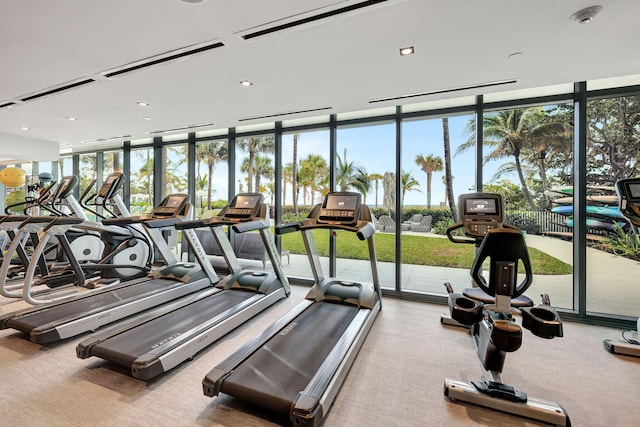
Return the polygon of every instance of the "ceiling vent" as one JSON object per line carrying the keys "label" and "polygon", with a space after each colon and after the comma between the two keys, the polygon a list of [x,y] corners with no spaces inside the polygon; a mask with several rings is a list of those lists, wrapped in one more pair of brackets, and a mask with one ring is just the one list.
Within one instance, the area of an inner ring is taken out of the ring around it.
{"label": "ceiling vent", "polygon": [[96,80],[89,78],[83,78],[64,83],[51,87],[42,90],[37,92],[22,96],[19,100],[25,102],[30,101],[51,95],[56,94],[67,91],[73,89],[95,82]]}
{"label": "ceiling vent", "polygon": [[5,101],[0,103],[0,109],[3,108],[7,108],[12,106],[16,104],[15,102],[9,101]]}
{"label": "ceiling vent", "polygon": [[132,136],[130,135],[125,135],[121,136],[107,137],[81,141],[82,144],[94,143],[99,142],[103,142],[121,139],[129,138]]}
{"label": "ceiling vent", "polygon": [[[303,13],[277,20],[236,33],[239,36],[246,41],[254,39],[275,33],[300,27],[318,21],[363,10],[378,5],[386,3],[391,4],[398,0],[370,0],[368,1],[347,2],[342,1],[326,7],[316,9]],[[344,3],[352,3],[345,6],[337,7]]]}
{"label": "ceiling vent", "polygon": [[430,91],[419,93],[403,95],[391,97],[375,99],[368,102],[370,103],[374,103],[390,101],[399,100],[418,97],[432,95],[463,91],[505,85],[514,84],[518,82],[518,80],[507,80],[491,82],[446,89]]}
{"label": "ceiling vent", "polygon": [[168,133],[170,132],[186,130],[198,128],[210,126],[214,126],[214,123],[204,123],[202,124],[197,124],[180,127],[173,128],[169,129],[147,132],[147,134],[152,135]]}
{"label": "ceiling vent", "polygon": [[277,113],[273,114],[256,116],[247,117],[238,119],[239,122],[254,120],[271,118],[284,116],[298,114],[311,112],[315,112],[327,110],[330,110],[334,107],[322,107],[318,108],[286,112]]}
{"label": "ceiling vent", "polygon": [[110,78],[122,75],[131,72],[168,62],[186,58],[194,55],[208,51],[225,46],[224,43],[218,40],[214,40],[173,50],[137,61],[133,62],[108,70],[98,73],[105,77]]}

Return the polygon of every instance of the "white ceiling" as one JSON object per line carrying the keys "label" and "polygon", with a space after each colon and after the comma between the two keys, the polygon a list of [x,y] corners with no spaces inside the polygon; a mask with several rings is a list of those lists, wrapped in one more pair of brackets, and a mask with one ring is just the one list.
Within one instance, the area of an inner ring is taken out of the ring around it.
{"label": "white ceiling", "polygon": [[[81,141],[130,135],[127,139],[149,138],[149,132],[201,124],[213,124],[196,130],[225,128],[465,96],[640,74],[640,0],[597,0],[603,9],[591,23],[580,25],[568,19],[574,12],[594,4],[585,0],[454,0],[391,0],[353,12],[246,41],[237,33],[265,24],[298,18],[362,2],[358,0],[205,0],[195,4],[179,0],[1,0],[0,5],[0,103],[15,102],[13,108],[0,108],[0,145],[9,143],[12,134],[74,145],[76,151],[121,144],[122,139],[85,144]],[[218,40],[225,46],[112,78],[106,78],[99,73],[183,47]],[[437,95],[429,95],[371,104],[371,100],[503,81],[518,80],[512,84]],[[83,78],[92,78],[97,82],[22,103],[27,95]],[[400,57],[399,47],[415,46],[415,55]],[[327,110],[286,115],[280,113],[323,108]],[[239,121],[248,117],[273,115],[269,118]],[[251,80],[254,86],[242,87],[239,80]],[[149,102],[148,108],[136,105],[137,101]]]}

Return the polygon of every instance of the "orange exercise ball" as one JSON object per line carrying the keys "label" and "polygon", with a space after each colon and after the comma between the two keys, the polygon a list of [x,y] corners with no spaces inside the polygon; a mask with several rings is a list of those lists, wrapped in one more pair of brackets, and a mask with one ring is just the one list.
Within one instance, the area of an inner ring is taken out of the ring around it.
{"label": "orange exercise ball", "polygon": [[25,182],[26,172],[22,169],[14,167],[10,167],[4,169],[0,171],[0,182],[4,184],[8,187],[14,188],[17,187],[24,186]]}

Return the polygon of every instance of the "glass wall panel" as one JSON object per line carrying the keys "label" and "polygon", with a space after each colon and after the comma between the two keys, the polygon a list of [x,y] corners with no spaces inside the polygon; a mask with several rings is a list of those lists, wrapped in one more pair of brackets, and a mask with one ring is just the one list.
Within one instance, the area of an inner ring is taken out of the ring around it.
{"label": "glass wall panel", "polygon": [[79,194],[82,195],[85,190],[90,186],[95,187],[95,182],[93,181],[97,179],[97,153],[92,153],[90,154],[83,154],[79,156]]}
{"label": "glass wall panel", "polygon": [[216,140],[206,141],[197,143],[196,148],[196,199],[194,205],[196,209],[195,213],[197,218],[200,218],[212,215],[227,204],[228,186],[228,143],[226,139],[218,139]]}
{"label": "glass wall panel", "polygon": [[[297,221],[306,218],[314,204],[319,203],[329,189],[329,164],[330,154],[328,129],[308,132],[284,134],[282,138],[282,203],[282,223]],[[282,246],[284,267],[288,275],[309,278],[313,276],[303,243],[301,233],[291,233],[282,236],[281,242]],[[325,230],[317,230],[313,232],[316,245],[320,256],[321,266],[325,275],[329,273],[329,232]]]}
{"label": "glass wall panel", "polygon": [[[468,142],[465,131],[473,115],[442,117],[402,122],[402,213],[399,220],[402,237],[403,262],[402,267],[402,288],[406,290],[441,294],[446,292],[443,284],[448,281],[455,287],[467,286],[471,261],[472,247],[452,244],[445,236],[446,229],[454,223],[451,206],[456,209],[458,196],[475,186],[475,141]],[[451,191],[448,191],[446,176],[447,156],[444,149],[447,148],[451,172]]]}
{"label": "glass wall panel", "polygon": [[129,179],[130,193],[130,209],[131,215],[138,215],[144,213],[149,213],[153,208],[153,178],[154,170],[153,166],[154,158],[154,153],[152,147],[137,149],[132,149],[130,157],[130,175]]}
{"label": "glass wall panel", "polygon": [[640,127],[640,95],[624,97],[590,100],[587,105],[587,246],[586,260],[587,278],[587,311],[592,312],[631,316],[638,316],[638,308],[640,304],[640,288],[638,284],[638,274],[640,274],[640,244],[637,228],[633,227],[620,213],[615,188],[618,179],[639,177]]}
{"label": "glass wall panel", "polygon": [[122,172],[123,162],[123,154],[121,150],[117,151],[105,152],[103,155],[103,179],[107,177],[110,174],[116,172]]}
{"label": "glass wall panel", "polygon": [[[395,238],[391,225],[395,220],[395,200],[392,188],[395,174],[396,144],[396,131],[394,123],[381,124],[344,128],[339,128],[337,132],[336,191],[352,191],[362,193],[362,202],[368,204],[376,218],[376,227],[380,232],[374,236],[379,266],[379,277],[381,287],[395,289],[395,257],[396,251]],[[336,242],[337,260],[337,276],[357,280],[371,281],[371,273],[366,242],[358,240],[354,233],[338,232]]]}
{"label": "glass wall panel", "polygon": [[163,156],[164,162],[162,166],[162,197],[175,193],[188,193],[188,148],[187,144],[181,144],[179,145],[172,145],[163,147]]}
{"label": "glass wall panel", "polygon": [[[505,206],[505,222],[521,229],[525,235],[534,274],[533,283],[527,294],[534,300],[540,293],[548,293],[555,307],[573,309],[573,249],[571,241],[572,236],[573,182],[573,104],[560,104],[511,109],[486,113],[484,117],[483,174],[483,191],[501,193]],[[474,138],[475,123],[470,122],[470,140]]]}

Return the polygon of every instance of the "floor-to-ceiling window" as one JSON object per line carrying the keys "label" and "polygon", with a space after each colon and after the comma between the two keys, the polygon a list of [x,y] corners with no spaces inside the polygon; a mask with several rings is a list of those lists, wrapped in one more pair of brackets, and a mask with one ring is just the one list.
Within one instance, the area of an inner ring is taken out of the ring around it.
{"label": "floor-to-ceiling window", "polygon": [[640,289],[638,282],[640,251],[640,243],[636,229],[622,216],[618,208],[618,199],[615,189],[616,182],[623,178],[639,177],[640,127],[640,95],[592,99],[587,104],[587,163],[586,216],[587,242],[586,260],[587,278],[587,311],[637,317],[640,304]]}
{"label": "floor-to-ceiling window", "polygon": [[[554,306],[573,309],[572,241],[573,177],[573,105],[568,104],[540,105],[486,112],[483,119],[483,191],[501,194],[505,207],[505,222],[521,229],[525,233],[534,275],[532,287],[528,292],[531,296],[543,293],[548,293]],[[473,136],[475,126],[471,126],[469,134]]]}
{"label": "floor-to-ceiling window", "polygon": [[[401,223],[401,215],[397,215],[395,208],[395,188],[396,128],[394,122],[388,122],[348,127],[339,127],[337,132],[335,190],[356,192],[362,194],[362,201],[369,206],[376,218],[378,233],[374,236],[379,268],[379,278],[381,287],[395,289],[395,260],[396,248],[393,224]],[[351,278],[357,280],[371,281],[371,273],[366,242],[359,241],[354,233],[341,232],[336,235],[336,267],[338,276]]]}
{"label": "floor-to-ceiling window", "polygon": [[[451,207],[457,208],[458,195],[475,190],[475,141],[469,140],[466,131],[473,119],[472,115],[457,116],[407,120],[402,122],[402,201],[403,211],[400,226],[402,234],[402,289],[430,293],[445,293],[444,283],[449,282],[455,287],[461,288],[469,285],[469,275],[473,254],[473,247],[469,245],[453,244],[446,238],[445,230],[454,223]],[[450,168],[450,192],[447,184],[447,161]]]}
{"label": "floor-to-ceiling window", "polygon": [[79,177],[79,194],[82,195],[86,190],[91,191],[89,188],[95,187],[95,181],[97,178],[97,153],[91,153],[87,154],[81,154],[79,157],[80,170]]}
{"label": "floor-to-ceiling window", "polygon": [[130,193],[130,211],[132,215],[136,215],[150,212],[153,208],[154,174],[153,163],[154,165],[154,155],[152,147],[131,149],[130,162],[130,175],[129,179]]}
{"label": "floor-to-ceiling window", "polygon": [[[281,194],[282,202],[282,223],[298,221],[307,217],[313,205],[321,202],[324,196],[329,190],[329,168],[330,162],[329,133],[328,129],[315,131],[288,133],[282,136]],[[301,234],[297,232],[283,235],[281,241],[281,248],[287,256],[283,257],[285,269],[289,275],[311,278],[312,272],[307,258],[302,239]],[[320,256],[321,266],[325,274],[328,274],[329,234],[326,230],[314,230],[313,235]]]}
{"label": "floor-to-ceiling window", "polygon": [[187,144],[176,144],[163,146],[163,173],[161,178],[162,184],[162,197],[175,193],[188,193],[188,148]]}
{"label": "floor-to-ceiling window", "polygon": [[196,199],[194,204],[195,208],[195,214],[197,218],[214,214],[216,210],[222,208],[228,203],[227,198],[229,185],[228,180],[228,143],[226,139],[213,139],[196,143],[196,164],[195,179]]}

